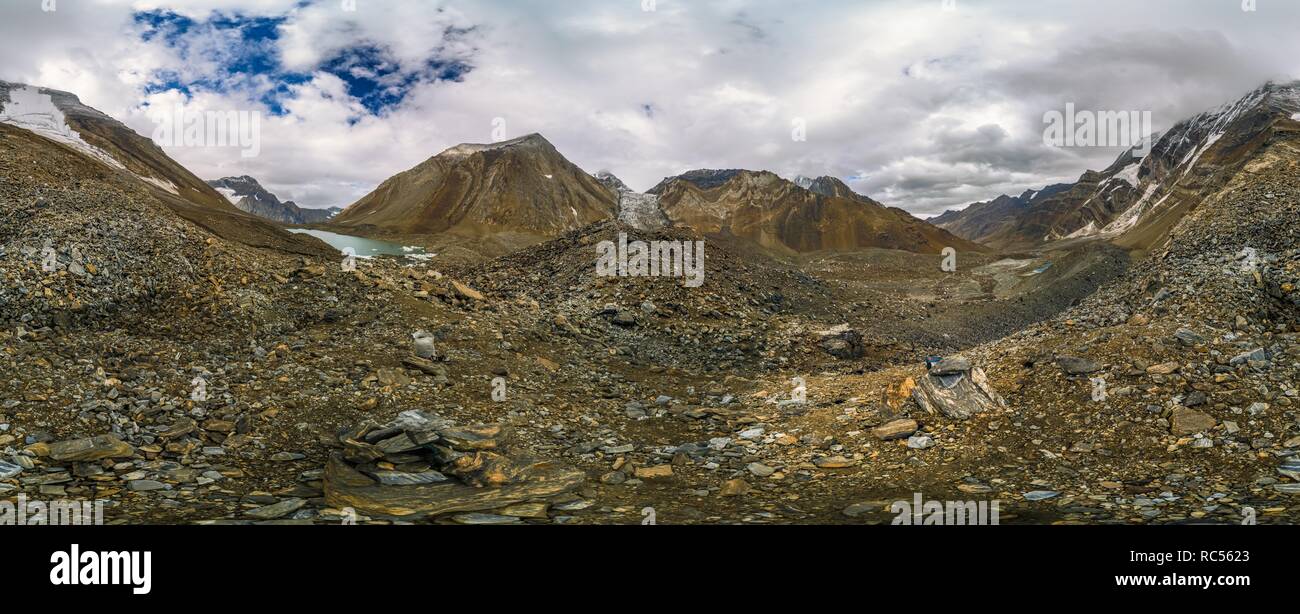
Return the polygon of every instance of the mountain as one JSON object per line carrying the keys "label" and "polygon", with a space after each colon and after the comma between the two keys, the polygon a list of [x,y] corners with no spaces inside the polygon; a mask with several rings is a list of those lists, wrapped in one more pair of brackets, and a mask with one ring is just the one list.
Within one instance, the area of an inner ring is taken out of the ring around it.
{"label": "mountain", "polygon": [[928,224],[899,209],[886,207],[864,196],[855,193],[839,180],[828,177],[802,180],[803,186],[769,172],[731,169],[727,170],[696,170],[666,179],[649,192],[659,198],[659,206],[673,223],[689,226],[702,233],[722,233],[752,240],[767,248],[797,252],[828,250],[846,251],[867,248],[888,248],[923,253],[938,253],[947,247],[968,251],[984,251],[983,247]]}
{"label": "mountain", "polygon": [[541,238],[555,236],[616,215],[619,200],[615,193],[566,159],[542,136],[535,134],[495,144],[464,144],[451,148],[390,179],[335,217],[330,224],[347,231],[397,236],[452,232],[474,236],[513,232]]}
{"label": "mountain", "polygon": [[958,212],[950,211],[933,219],[929,222],[969,239],[1000,248],[1025,248],[1045,241],[1079,237],[1103,227],[1139,201],[1137,173],[1142,159],[1134,150],[1128,150],[1104,171],[1086,171],[1076,183],[1051,185],[1039,191],[1030,190],[1018,197],[1002,196],[994,200],[976,204]]}
{"label": "mountain", "polygon": [[1004,195],[990,201],[975,203],[960,211],[949,211],[928,221],[933,224],[964,238],[989,244],[996,242],[997,238],[1003,236],[1027,210],[1043,201],[1071,188],[1075,184],[1056,184],[1040,190],[1029,190],[1016,197]]}
{"label": "mountain", "polygon": [[267,219],[284,224],[301,225],[326,223],[343,210],[338,208],[320,209],[305,209],[298,206],[293,201],[281,202],[277,196],[263,188],[257,180],[248,176],[228,177],[207,182],[240,210]]}
{"label": "mountain", "polygon": [[520,233],[532,239],[550,238],[610,218],[640,230],[652,230],[675,224],[689,227],[701,233],[726,233],[756,242],[765,247],[797,252],[878,247],[938,254],[945,246],[970,251],[984,248],[925,223],[898,209],[888,208],[854,192],[838,180],[827,177],[809,181],[807,189],[770,173],[741,170],[697,170],[666,179],[648,193],[637,193],[607,170],[590,176],[567,160],[544,138],[536,134],[492,145],[465,144],[453,147],[390,179],[328,222],[342,232],[395,237],[421,235],[500,237],[505,233]]}
{"label": "mountain", "polygon": [[222,237],[256,247],[268,247],[304,254],[324,253],[328,248],[316,240],[288,233],[256,217],[238,210],[216,191],[171,158],[150,139],[140,135],[111,117],[82,103],[73,93],[0,81],[0,122],[30,132],[55,145],[69,150],[95,163],[100,174],[121,174],[148,185],[156,198],[182,217]]}
{"label": "mountain", "polygon": [[1076,183],[1049,187],[1042,192],[978,203],[958,212],[948,212],[930,222],[963,237],[998,247],[1028,247],[1050,241],[1091,238],[1108,238],[1123,246],[1144,249],[1160,242],[1175,223],[1207,195],[1218,190],[1278,133],[1296,129],[1300,106],[1300,82],[1285,84],[1269,83],[1236,101],[1185,120],[1163,134],[1153,136],[1149,154],[1142,156],[1135,149],[1125,152],[1106,170],[1086,172]]}

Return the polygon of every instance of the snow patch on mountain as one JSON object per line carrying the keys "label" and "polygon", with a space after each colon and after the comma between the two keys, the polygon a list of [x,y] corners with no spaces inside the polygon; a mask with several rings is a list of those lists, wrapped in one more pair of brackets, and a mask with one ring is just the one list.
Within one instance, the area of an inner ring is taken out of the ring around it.
{"label": "snow patch on mountain", "polygon": [[608,188],[617,193],[628,191],[632,191],[629,187],[624,184],[620,179],[611,172],[607,170],[601,170],[593,175],[597,180]]}
{"label": "snow patch on mountain", "polygon": [[136,175],[142,180],[174,195],[179,195],[179,191],[176,185],[169,181],[152,177]]}
{"label": "snow patch on mountain", "polygon": [[1087,225],[1072,233],[1063,237],[1066,239],[1070,239],[1081,238],[1096,235],[1099,231],[1095,221],[1090,221]]}
{"label": "snow patch on mountain", "polygon": [[1188,153],[1188,154],[1180,164],[1180,166],[1186,165],[1181,176],[1186,176],[1195,166],[1203,154],[1207,151],[1225,135],[1222,131],[1209,136],[1203,144],[1196,149]]}
{"label": "snow patch on mountain", "polygon": [[0,105],[0,123],[6,123],[29,131],[51,140],[67,145],[115,168],[125,170],[125,166],[107,153],[89,144],[67,123],[65,115],[55,104],[52,97],[29,85],[9,90],[9,102]]}
{"label": "snow patch on mountain", "polygon": [[237,194],[236,190],[224,187],[216,187],[215,189],[232,204],[236,204],[242,197]]}
{"label": "snow patch on mountain", "polygon": [[1300,121],[1300,113],[1296,113],[1291,116],[1292,121],[1293,120]]}
{"label": "snow patch on mountain", "polygon": [[1113,175],[1112,179],[1121,180],[1125,181],[1131,186],[1136,188],[1139,182],[1138,175],[1141,165],[1141,159],[1134,159],[1130,165]]}
{"label": "snow patch on mountain", "polygon": [[1159,186],[1151,185],[1141,199],[1099,232],[1103,236],[1118,236],[1133,228],[1151,211],[1158,209],[1171,195],[1167,194],[1152,206],[1147,205]]}

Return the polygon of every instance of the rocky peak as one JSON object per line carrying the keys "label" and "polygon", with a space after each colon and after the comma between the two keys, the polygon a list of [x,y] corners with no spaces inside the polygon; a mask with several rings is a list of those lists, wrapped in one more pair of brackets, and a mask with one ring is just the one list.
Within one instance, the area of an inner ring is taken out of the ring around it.
{"label": "rocky peak", "polygon": [[479,153],[509,151],[543,151],[556,152],[554,146],[540,134],[534,133],[509,140],[485,144],[463,143],[450,148],[440,153],[437,157],[464,158]]}
{"label": "rocky peak", "polygon": [[601,170],[593,175],[601,184],[617,193],[628,192],[633,192],[624,182],[610,172],[605,170]]}

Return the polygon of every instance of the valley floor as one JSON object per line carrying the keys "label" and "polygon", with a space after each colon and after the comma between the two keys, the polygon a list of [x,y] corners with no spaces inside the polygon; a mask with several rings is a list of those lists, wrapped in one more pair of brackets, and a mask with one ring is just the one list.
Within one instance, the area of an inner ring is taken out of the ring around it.
{"label": "valley floor", "polygon": [[[27,470],[7,482],[7,496],[109,499],[108,522],[340,522],[340,512],[324,501],[321,469],[337,449],[336,433],[367,419],[383,423],[405,410],[425,410],[460,422],[509,424],[520,448],[574,465],[589,476],[585,486],[550,500],[548,512],[526,522],[635,523],[652,507],[659,523],[888,523],[890,503],[922,493],[924,500],[1000,501],[1001,522],[1237,522],[1245,505],[1260,510],[1260,522],[1294,522],[1300,506],[1259,479],[1274,473],[1273,449],[1294,436],[1295,323],[1238,327],[1239,340],[1225,345],[1202,321],[1187,320],[1212,341],[1186,348],[1174,340],[1175,320],[1103,322],[1085,315],[1016,334],[1070,306],[1126,271],[1127,258],[1112,248],[1006,259],[974,255],[953,274],[940,271],[940,258],[885,251],[810,257],[801,263],[757,262],[723,247],[710,255],[709,282],[696,293],[669,279],[598,279],[585,272],[599,227],[481,267],[444,271],[483,293],[465,292],[429,271],[385,260],[361,263],[359,273],[342,272],[337,263],[270,259],[218,289],[210,304],[125,314],[111,326],[43,327],[7,333],[0,391],[6,448],[31,450]],[[882,399],[905,379],[925,377],[924,357],[962,353],[983,367],[1008,404],[1004,409],[961,421]],[[1285,342],[1272,364],[1224,368],[1209,395],[1236,431],[1212,435],[1213,448],[1171,434],[1164,403],[1202,385],[1186,364],[1253,343]],[[115,431],[136,445],[134,456],[98,462],[57,462],[41,444]],[[1056,354],[1085,354],[1114,372],[1109,402],[1093,403],[1088,378],[1070,377],[1052,361]],[[414,331],[429,331],[446,360],[428,373],[404,367]],[[861,335],[860,348],[838,358],[828,353],[822,332],[842,324]],[[925,441],[882,441],[872,429],[899,418],[912,418]],[[450,515],[434,522],[507,522],[514,517]],[[205,380],[207,401],[190,399],[196,374]],[[1151,375],[1147,367],[1174,360],[1174,374]],[[807,403],[793,403],[797,377],[806,383]],[[496,377],[506,378],[505,401],[492,399]]]}

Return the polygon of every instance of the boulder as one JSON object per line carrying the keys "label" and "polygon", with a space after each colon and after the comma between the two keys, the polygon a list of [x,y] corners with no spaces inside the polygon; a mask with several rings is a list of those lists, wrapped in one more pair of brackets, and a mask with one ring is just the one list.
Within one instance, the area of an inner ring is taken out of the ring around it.
{"label": "boulder", "polygon": [[554,496],[577,488],[585,481],[586,473],[560,463],[536,460],[509,449],[510,429],[496,424],[461,426],[428,412],[407,411],[383,426],[368,421],[338,435],[343,450],[332,455],[324,472],[324,491],[327,504],[339,509],[350,507],[367,516],[410,520],[456,513],[491,510]]}
{"label": "boulder", "polygon": [[970,361],[962,357],[951,357],[942,359],[930,369],[929,373],[934,376],[957,375],[964,374],[972,370],[972,365]]}
{"label": "boulder", "polygon": [[840,360],[847,360],[859,358],[865,353],[861,334],[845,325],[841,325],[819,333],[818,345],[822,351]]}
{"label": "boulder", "polygon": [[1067,375],[1084,375],[1100,371],[1103,367],[1099,364],[1093,361],[1083,358],[1071,356],[1058,356],[1055,361]]}
{"label": "boulder", "polygon": [[[954,419],[964,420],[983,412],[1007,406],[1004,399],[991,387],[984,372],[968,363],[944,361],[934,367],[929,374],[922,378],[912,393],[912,397],[923,410],[930,414],[939,413]],[[958,367],[968,367],[968,371],[958,371]]]}
{"label": "boulder", "polygon": [[359,471],[336,453],[325,466],[325,498],[328,505],[337,509],[350,507],[367,516],[396,518],[411,520],[456,513],[490,510],[562,494],[577,488],[585,481],[585,473],[558,463],[544,461],[523,463],[516,482],[496,487],[479,488],[457,481],[396,486],[384,485]]}

